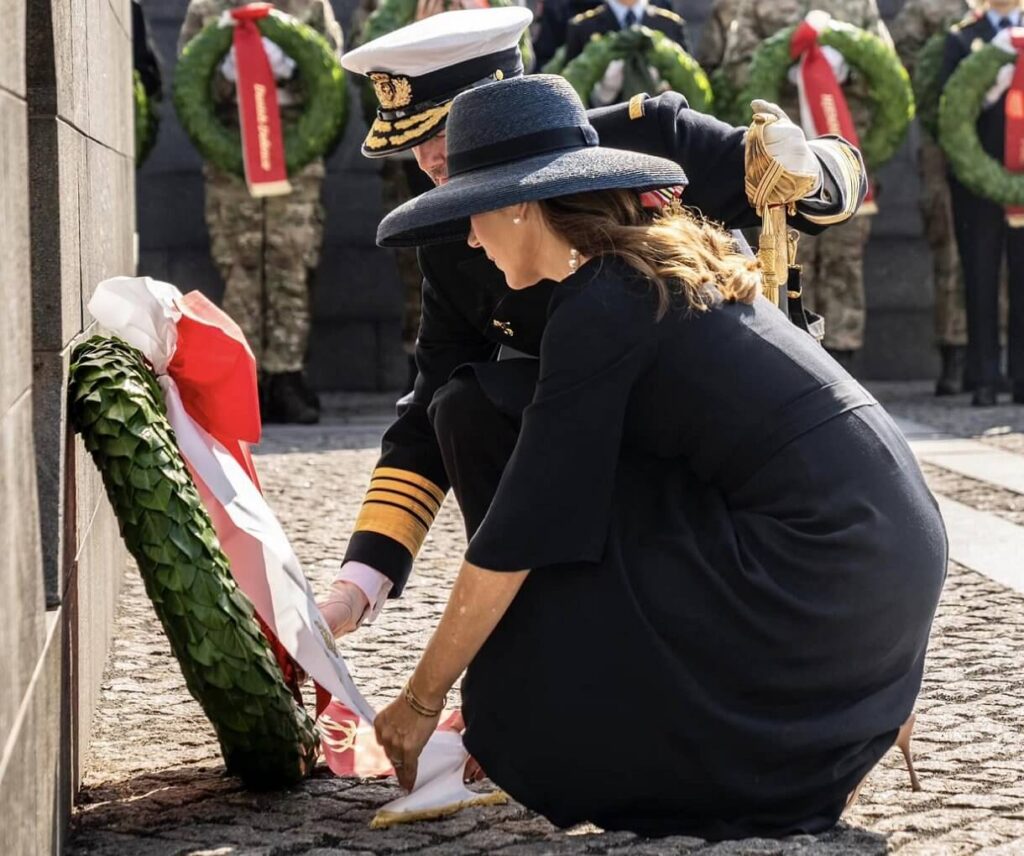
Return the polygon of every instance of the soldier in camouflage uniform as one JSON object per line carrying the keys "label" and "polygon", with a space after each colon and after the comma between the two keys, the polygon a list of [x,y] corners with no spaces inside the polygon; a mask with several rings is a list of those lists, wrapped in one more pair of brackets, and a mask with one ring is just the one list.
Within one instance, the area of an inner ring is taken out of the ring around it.
{"label": "soldier in camouflage uniform", "polygon": [[[945,158],[936,141],[924,131],[921,136],[918,161],[921,184],[920,208],[933,258],[936,339],[942,359],[942,370],[936,385],[936,395],[949,395],[961,392],[967,337],[962,268],[954,236],[952,213]],[[912,77],[919,51],[934,34],[945,31],[968,13],[970,4],[965,0],[908,0],[891,27],[898,54]]]}
{"label": "soldier in camouflage uniform", "polygon": [[[309,275],[318,264],[323,232],[322,185],[325,173],[324,161],[317,159],[290,177],[291,194],[256,199],[249,194],[244,180],[205,163],[206,220],[210,236],[212,257],[225,283],[223,308],[239,324],[253,351],[260,370],[261,402],[264,421],[312,423],[319,419],[318,401],[304,381],[303,368],[310,326]],[[279,0],[273,5],[317,30],[339,54],[343,38],[328,0]],[[179,39],[178,51],[226,10],[247,4],[248,0],[190,0]],[[213,82],[219,120],[238,127],[234,85],[218,69]],[[297,118],[302,106],[301,83],[293,77],[279,82],[278,91],[283,123]]]}
{"label": "soldier in camouflage uniform", "polygon": [[722,67],[729,31],[736,20],[742,0],[714,0],[710,13],[702,32],[696,58],[708,74]]}
{"label": "soldier in camouflage uniform", "polygon": [[[825,347],[848,368],[853,356],[863,345],[865,314],[863,271],[863,254],[870,230],[870,218],[862,214],[815,237],[801,236],[797,259],[803,268],[802,281],[805,300],[811,309],[825,316]],[[891,38],[881,19],[876,0],[742,0],[726,44],[723,68],[737,91],[746,84],[750,61],[762,42],[780,30],[799,22],[812,10],[826,11],[834,18],[871,32],[891,44]],[[843,87],[857,131],[862,137],[867,130],[869,115],[866,85],[851,68],[850,75]],[[790,116],[800,115],[796,86],[786,82],[779,104]]]}

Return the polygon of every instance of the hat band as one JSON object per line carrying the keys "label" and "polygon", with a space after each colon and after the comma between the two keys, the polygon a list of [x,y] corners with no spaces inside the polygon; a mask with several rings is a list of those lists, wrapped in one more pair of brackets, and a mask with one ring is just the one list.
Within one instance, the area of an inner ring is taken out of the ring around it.
{"label": "hat band", "polygon": [[551,152],[595,146],[599,144],[597,132],[590,124],[549,129],[508,139],[462,152],[453,153],[448,156],[448,172],[449,178],[478,169],[495,166]]}

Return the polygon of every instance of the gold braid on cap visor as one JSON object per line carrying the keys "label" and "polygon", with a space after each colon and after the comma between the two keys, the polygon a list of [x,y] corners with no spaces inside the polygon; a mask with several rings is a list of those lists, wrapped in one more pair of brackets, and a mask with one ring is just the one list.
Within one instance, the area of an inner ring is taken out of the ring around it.
{"label": "gold braid on cap visor", "polygon": [[424,136],[444,120],[451,108],[451,100],[443,105],[432,107],[405,118],[393,121],[385,121],[378,116],[372,124],[364,144],[367,149],[376,150],[390,146],[397,147]]}

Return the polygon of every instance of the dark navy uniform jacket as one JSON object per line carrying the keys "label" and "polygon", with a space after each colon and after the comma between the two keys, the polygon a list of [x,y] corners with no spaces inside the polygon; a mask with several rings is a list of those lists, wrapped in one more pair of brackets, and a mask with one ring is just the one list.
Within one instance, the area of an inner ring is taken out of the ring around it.
{"label": "dark navy uniform jacket", "polygon": [[[570,20],[567,28],[566,45],[566,61],[571,60],[578,56],[593,36],[615,31],[621,28],[618,19],[608,5],[602,4],[596,8],[583,13]],[[648,4],[638,25],[665,33],[670,39],[689,51],[685,22],[679,15],[672,11],[654,5]]]}
{"label": "dark navy uniform jacket", "polygon": [[[962,60],[970,56],[976,42],[989,43],[997,33],[987,14],[978,12],[973,21],[963,22],[953,27],[947,35],[944,50],[943,61],[940,70],[940,83],[943,88]],[[992,106],[982,110],[977,123],[978,136],[984,150],[991,156],[1002,162],[1004,154],[1005,140],[1005,103],[1006,93]]]}
{"label": "dark navy uniform jacket", "polygon": [[[344,559],[367,564],[393,580],[392,596],[400,593],[409,575],[413,561],[450,486],[427,410],[435,393],[461,364],[494,361],[502,345],[531,356],[537,356],[554,283],[546,282],[518,292],[508,288],[503,275],[480,249],[472,249],[464,241],[420,248],[419,261],[424,277],[421,321],[416,350],[418,373],[413,392],[399,402],[399,416],[383,436],[382,451]],[[747,200],[744,185],[744,128],[736,128],[689,108],[683,96],[673,92],[588,112],[603,145],[666,157],[679,163],[690,177],[682,202],[731,229],[755,225],[759,220]],[[867,188],[859,153],[842,140],[834,138],[811,142],[834,198],[811,208],[804,204],[790,223],[802,231],[815,234],[828,225],[848,219],[858,208]]]}

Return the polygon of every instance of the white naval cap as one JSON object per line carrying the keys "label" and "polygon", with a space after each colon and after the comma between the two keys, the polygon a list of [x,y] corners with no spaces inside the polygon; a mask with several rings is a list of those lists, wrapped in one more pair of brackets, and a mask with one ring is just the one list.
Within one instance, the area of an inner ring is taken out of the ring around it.
{"label": "white naval cap", "polygon": [[452,99],[461,92],[480,84],[524,73],[518,44],[534,16],[524,7],[512,6],[444,12],[415,22],[378,38],[342,56],[342,64],[348,71],[369,77],[379,104],[377,115],[363,144],[363,153],[370,157],[378,157],[407,149],[424,142],[443,128]]}

